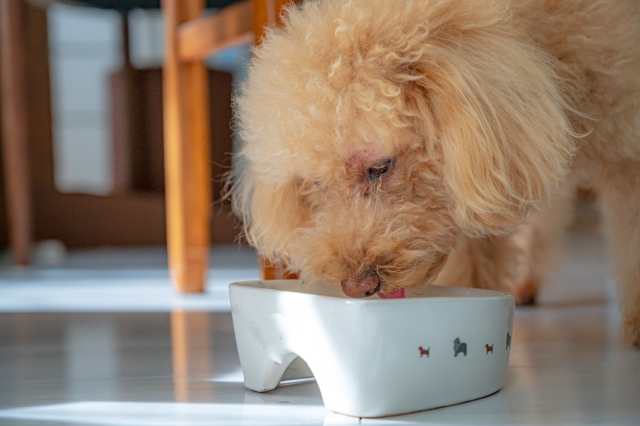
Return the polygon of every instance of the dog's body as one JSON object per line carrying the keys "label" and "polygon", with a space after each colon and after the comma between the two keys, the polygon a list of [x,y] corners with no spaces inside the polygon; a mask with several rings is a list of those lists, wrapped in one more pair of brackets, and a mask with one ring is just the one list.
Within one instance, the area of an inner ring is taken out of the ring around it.
{"label": "dog's body", "polygon": [[619,289],[626,336],[633,344],[640,345],[640,4],[632,0],[609,2],[590,0],[405,0],[318,0],[290,10],[283,29],[270,32],[257,52],[243,95],[238,99],[240,131],[247,144],[241,154],[248,166],[234,190],[235,211],[244,219],[247,237],[269,260],[286,263],[305,280],[323,279],[341,283],[346,294],[357,297],[426,282],[511,290],[521,302],[532,301],[555,256],[554,250],[570,217],[571,196],[578,184],[591,187],[598,194]]}

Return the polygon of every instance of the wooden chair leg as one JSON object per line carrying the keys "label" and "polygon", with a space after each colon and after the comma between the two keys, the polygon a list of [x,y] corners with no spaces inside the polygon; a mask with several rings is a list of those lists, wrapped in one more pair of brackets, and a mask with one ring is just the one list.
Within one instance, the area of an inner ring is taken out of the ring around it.
{"label": "wooden chair leg", "polygon": [[211,203],[209,111],[206,69],[202,61],[186,62],[181,61],[178,54],[177,29],[180,24],[201,15],[205,0],[161,0],[164,17],[165,59],[163,74],[163,92],[165,149],[167,234],[170,272],[176,289],[181,292],[203,292],[205,284],[208,260],[210,207]]}
{"label": "wooden chair leg", "polygon": [[15,264],[28,264],[32,237],[32,202],[31,198],[28,150],[28,139],[27,90],[25,78],[26,45],[25,40],[26,30],[25,26],[26,10],[23,0],[3,0],[0,4],[0,31],[1,55],[0,59],[2,119],[2,138],[6,191],[9,221],[11,247]]}
{"label": "wooden chair leg", "polygon": [[261,280],[277,280],[292,279],[296,279],[299,277],[295,274],[290,272],[282,265],[275,265],[271,263],[265,259],[260,259]]}
{"label": "wooden chair leg", "polygon": [[[281,14],[285,5],[296,0],[253,0],[254,12],[253,21],[253,26],[255,37],[255,43],[260,44],[265,31],[265,27],[272,25],[279,25],[281,20]],[[261,280],[288,279],[294,279],[298,278],[296,274],[289,273],[283,265],[273,265],[265,259],[260,259]]]}
{"label": "wooden chair leg", "polygon": [[260,44],[265,32],[265,27],[275,25],[279,25],[281,22],[281,14],[284,7],[289,3],[295,3],[299,0],[252,0],[253,8],[253,28],[255,44]]}

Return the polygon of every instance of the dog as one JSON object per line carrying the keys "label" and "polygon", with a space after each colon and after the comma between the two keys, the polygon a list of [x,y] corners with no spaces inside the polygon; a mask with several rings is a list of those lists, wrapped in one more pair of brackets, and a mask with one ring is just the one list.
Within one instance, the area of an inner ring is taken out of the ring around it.
{"label": "dog", "polygon": [[508,332],[506,336],[506,349],[507,351],[510,347],[511,343],[511,336],[509,332]]}
{"label": "dog", "polygon": [[456,338],[454,341],[454,357],[457,357],[458,354],[462,352],[465,357],[467,354],[467,347],[466,343],[461,343],[460,339]]}
{"label": "dog", "polygon": [[577,186],[591,188],[598,196],[621,301],[624,333],[629,342],[640,346],[640,86],[640,5],[637,1],[555,0],[316,0],[289,7],[280,28],[269,29],[262,44],[255,49],[248,78],[236,100],[237,129],[245,145],[236,158],[237,171],[231,192],[235,213],[243,220],[245,237],[269,262],[283,264],[306,282],[324,281],[340,285],[347,296],[365,297],[427,283],[486,288],[512,292],[519,303],[532,303],[555,258],[563,228],[569,223],[572,198]]}
{"label": "dog", "polygon": [[493,346],[495,345],[491,345],[485,344],[486,352],[486,354],[493,353]]}
{"label": "dog", "polygon": [[420,353],[420,357],[421,359],[424,354],[428,359],[430,352],[430,347],[425,350],[421,345],[419,348]]}

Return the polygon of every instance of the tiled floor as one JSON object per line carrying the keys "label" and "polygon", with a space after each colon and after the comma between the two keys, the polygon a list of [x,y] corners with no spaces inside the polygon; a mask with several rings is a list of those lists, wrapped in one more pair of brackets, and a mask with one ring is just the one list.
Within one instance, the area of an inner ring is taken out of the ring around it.
{"label": "tiled floor", "polygon": [[229,281],[255,278],[257,273],[255,252],[235,247],[217,247],[212,252],[213,266],[206,295],[178,297],[170,289],[165,252],[153,249],[125,251],[104,250],[71,254],[56,267],[35,267],[28,269],[0,268],[0,425],[164,425],[291,424],[328,424],[535,425],[584,424],[603,425],[640,425],[640,351],[623,345],[618,333],[619,319],[606,278],[602,244],[593,227],[579,217],[568,242],[570,253],[563,269],[553,276],[552,284],[543,290],[541,307],[517,308],[509,369],[505,386],[497,394],[469,403],[392,418],[359,419],[336,415],[325,410],[316,382],[284,386],[262,395],[243,388],[226,291]]}
{"label": "tiled floor", "polygon": [[640,425],[640,353],[623,345],[617,337],[617,312],[598,304],[566,307],[520,308],[516,314],[509,371],[504,389],[492,396],[465,404],[392,418],[359,420],[330,413],[323,406],[317,385],[313,383],[286,386],[263,395],[243,388],[229,313],[204,312],[144,313],[30,313],[0,314],[0,425],[50,424],[137,425],[317,424],[450,424],[489,425],[512,424],[546,425],[567,424]]}

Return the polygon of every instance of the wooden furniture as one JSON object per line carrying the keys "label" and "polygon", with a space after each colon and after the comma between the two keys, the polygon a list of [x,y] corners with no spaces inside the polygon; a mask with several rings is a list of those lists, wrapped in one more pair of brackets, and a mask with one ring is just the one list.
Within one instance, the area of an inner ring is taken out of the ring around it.
{"label": "wooden furniture", "polygon": [[[46,9],[22,0],[3,0],[1,4],[0,41],[5,48],[1,49],[0,80],[2,127],[2,203],[0,239],[6,243],[5,229],[9,230],[13,258],[20,264],[28,263],[32,240],[57,239],[70,246],[165,244],[166,238],[164,183],[155,178],[150,182],[147,176],[140,181],[140,156],[134,143],[127,147],[138,162],[131,161],[119,170],[114,191],[106,196],[72,193],[60,193],[55,187],[50,92],[48,37]],[[219,174],[231,151],[231,75],[209,70],[209,90],[213,91],[210,123],[213,142],[212,168],[215,175]],[[161,97],[154,100],[153,96],[161,94],[161,70],[133,70],[129,63],[127,76],[117,75],[146,93],[156,91],[145,99],[149,105],[152,101],[153,115],[162,114]],[[233,242],[237,232],[237,222],[230,214],[228,206],[217,204],[209,239],[215,242]],[[136,6],[160,7],[160,0],[85,0],[84,4],[107,7],[116,3],[125,4],[125,8]],[[162,156],[162,149],[154,148],[155,161],[144,161],[144,166],[152,165],[154,177],[161,169],[155,160]],[[251,31],[251,4],[245,1],[242,16],[249,24],[245,26]],[[239,0],[207,0],[207,5],[224,6]],[[140,105],[115,105],[124,116]],[[126,131],[142,127],[139,113],[129,119],[137,120]],[[148,138],[163,139],[160,125]],[[127,32],[127,20],[123,19],[125,36]],[[4,206],[11,209],[6,216]],[[128,53],[125,40],[125,60]]]}
{"label": "wooden furniture", "polygon": [[[286,4],[297,0],[274,0],[271,10],[267,1],[254,1],[254,23],[255,43],[259,44],[264,33],[265,26],[272,25],[280,25],[282,9]],[[294,279],[298,276],[287,271],[285,266],[281,265],[273,265],[265,259],[260,259],[260,265],[261,279],[265,280],[284,279]]]}
{"label": "wooden furniture", "polygon": [[[207,55],[233,43],[240,43],[255,38],[255,43],[259,44],[266,26],[279,24],[283,7],[291,0],[253,0],[252,12],[247,1],[228,7],[218,14],[200,18],[202,11],[202,0],[163,0],[163,10],[165,14],[165,72],[164,76],[165,106],[165,152],[167,180],[167,226],[169,255],[171,275],[178,290],[184,292],[203,291],[206,277],[208,242],[206,238],[210,200],[208,196],[211,192],[206,185],[210,179],[207,173],[206,95],[204,87],[204,69],[201,61]],[[281,266],[262,261],[261,268],[263,279],[275,279],[296,278]],[[252,14],[253,22],[245,18]]]}
{"label": "wooden furniture", "polygon": [[[208,91],[202,58],[234,43],[244,43],[254,37],[259,41],[266,25],[276,25],[285,0],[257,0],[238,2],[203,17],[204,0],[164,0],[167,58],[165,78],[166,205],[164,195],[156,190],[145,190],[148,182],[142,182],[130,170],[139,168],[140,154],[130,144],[130,164],[119,170],[114,192],[108,196],[61,193],[55,187],[51,117],[49,65],[46,10],[21,0],[1,0],[0,32],[2,127],[4,199],[9,214],[0,218],[8,223],[12,251],[16,263],[28,263],[31,243],[34,239],[58,239],[71,247],[98,245],[159,244],[168,236],[172,275],[179,291],[203,291],[207,248],[212,238],[222,241],[232,240],[236,231],[230,214],[215,215],[210,226],[211,197],[210,148],[207,144],[211,117],[220,118],[216,110],[207,118],[208,97],[230,96],[222,86],[212,85]],[[122,0],[129,5],[158,6],[158,0]],[[111,7],[113,1],[85,0],[93,6]],[[132,87],[140,83],[129,76],[124,77]],[[229,4],[235,0],[216,0],[221,4]],[[220,121],[224,125],[226,111],[222,111]],[[276,278],[281,275],[277,269],[270,275]],[[135,130],[133,122],[125,132]],[[125,39],[128,29],[123,18]],[[126,111],[136,105],[124,105]]]}
{"label": "wooden furniture", "polygon": [[[167,227],[170,269],[176,288],[182,292],[203,292],[206,278],[208,245],[208,225],[210,208],[208,162],[207,104],[204,67],[201,60],[207,55],[231,44],[245,42],[253,37],[258,44],[266,26],[278,23],[285,0],[253,0],[253,6],[248,1],[231,6],[214,15],[202,17],[203,0],[161,0],[165,19],[165,45],[164,90],[166,188],[167,200]],[[265,264],[263,270],[275,278],[281,277],[280,268],[271,268]]]}
{"label": "wooden furniture", "polygon": [[[181,291],[203,291],[207,265],[186,258],[184,250],[189,248],[206,253],[207,246],[201,244],[201,240],[189,238],[189,232],[198,233],[202,238],[204,221],[200,211],[198,217],[202,222],[198,224],[191,223],[182,216],[189,196],[198,195],[187,191],[179,184],[191,179],[200,179],[204,177],[188,173],[183,164],[167,164],[167,187],[173,179],[174,198],[167,198],[167,203],[173,203],[177,216],[169,216],[167,227],[173,230],[175,239],[168,241],[170,261],[175,285]],[[165,88],[172,86],[174,96],[179,96],[178,90],[183,78],[187,78],[185,72],[185,64],[191,57],[197,65],[208,49],[202,40],[208,40],[213,44],[217,43],[224,44],[219,37],[209,34],[215,26],[212,17],[208,20],[200,18],[190,22],[180,20],[190,16],[196,17],[200,12],[194,7],[189,16],[186,11],[179,12],[174,9],[170,10],[171,14],[165,17],[166,21],[165,38],[169,32],[174,38],[173,48],[167,45],[166,49],[174,49],[173,57],[167,54],[165,67],[175,68],[177,73],[170,77],[165,74]],[[208,314],[173,311],[171,315],[172,348],[175,383],[175,397],[177,402],[185,402],[189,400],[189,391],[185,377],[207,367],[207,359],[196,360],[190,354],[195,352],[189,349],[196,344],[210,346],[211,342],[196,341],[193,336],[208,336],[209,318]],[[286,0],[253,0],[253,18],[252,29],[257,44],[264,33],[264,27],[275,23]],[[182,110],[176,107],[171,113],[173,122],[166,131],[177,131],[172,126],[182,129],[187,121],[184,114],[190,106],[202,101],[201,95],[192,91],[183,93],[185,98],[165,98],[165,116],[168,114],[166,107],[168,101],[181,105]],[[285,273],[283,267],[275,267],[262,260],[261,265],[263,279],[281,279]],[[186,155],[206,151],[200,144],[195,147],[190,146],[180,153]],[[165,143],[177,145],[184,141],[181,135],[173,135],[173,139],[169,140],[169,134],[165,134]],[[184,40],[192,40],[199,47],[177,47],[183,44],[189,44]],[[163,0],[167,6],[174,8],[179,0]],[[240,31],[235,32],[239,40],[248,36]],[[176,52],[185,52],[185,56],[181,62]],[[191,56],[193,51],[199,51],[200,55]],[[180,146],[173,146],[173,150],[179,150]],[[204,32],[201,36],[196,35],[198,31]],[[168,207],[168,215],[172,214]],[[177,35],[182,30],[182,36]],[[183,267],[190,269],[185,271]]]}
{"label": "wooden furniture", "polygon": [[0,84],[2,100],[2,126],[4,133],[2,140],[6,192],[11,245],[15,263],[26,264],[29,259],[29,243],[32,237],[31,216],[31,195],[29,183],[28,141],[26,103],[26,83],[23,77],[25,73],[25,54],[28,42],[22,24],[26,11],[21,0],[1,0],[0,5],[0,64],[14,64],[10,67],[3,67]]}
{"label": "wooden furniture", "polygon": [[203,16],[204,4],[203,0],[161,0],[164,19],[165,49],[165,62],[163,71],[166,199],[167,219],[167,237],[170,273],[177,290],[181,292],[203,292],[208,265],[209,225],[211,206],[211,180],[210,171],[208,97],[206,70],[202,61],[208,55],[233,43],[246,42],[252,35],[251,3],[247,1],[233,5],[213,15]]}

